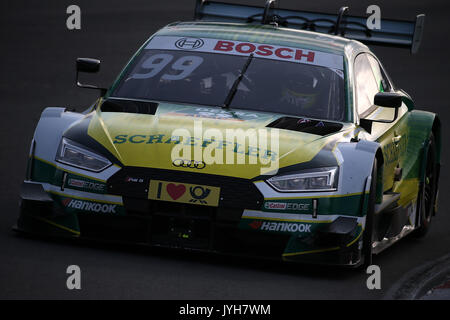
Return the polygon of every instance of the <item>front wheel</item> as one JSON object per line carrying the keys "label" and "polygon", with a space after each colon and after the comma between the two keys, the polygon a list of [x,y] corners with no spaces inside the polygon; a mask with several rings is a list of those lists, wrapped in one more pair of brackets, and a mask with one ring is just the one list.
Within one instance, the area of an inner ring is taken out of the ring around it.
{"label": "front wheel", "polygon": [[425,170],[423,180],[419,189],[419,192],[417,200],[417,214],[416,225],[418,227],[414,232],[415,237],[421,237],[425,236],[429,229],[432,217],[434,213],[434,207],[436,199],[437,185],[437,176],[436,153],[436,148],[434,135],[431,133],[427,146],[427,153],[425,159]]}

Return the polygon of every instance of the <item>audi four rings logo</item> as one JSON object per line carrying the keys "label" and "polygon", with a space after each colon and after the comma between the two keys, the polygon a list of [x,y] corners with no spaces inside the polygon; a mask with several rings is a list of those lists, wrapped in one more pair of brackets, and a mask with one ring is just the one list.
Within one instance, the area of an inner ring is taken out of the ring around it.
{"label": "audi four rings logo", "polygon": [[175,46],[180,49],[189,50],[194,50],[199,48],[203,46],[204,45],[204,41],[202,39],[194,38],[181,38],[175,42]]}
{"label": "audi four rings logo", "polygon": [[183,159],[177,159],[173,161],[173,165],[176,167],[193,168],[198,169],[202,169],[206,167],[206,163],[203,161],[199,161]]}

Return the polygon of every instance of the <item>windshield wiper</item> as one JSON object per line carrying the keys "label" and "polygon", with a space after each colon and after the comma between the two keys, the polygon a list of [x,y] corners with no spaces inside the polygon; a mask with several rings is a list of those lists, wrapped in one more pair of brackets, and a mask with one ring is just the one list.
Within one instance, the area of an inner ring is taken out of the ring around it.
{"label": "windshield wiper", "polygon": [[227,109],[228,109],[237,91],[239,85],[249,66],[253,58],[254,54],[252,53],[251,53],[237,78],[235,80],[227,96],[223,105],[222,104],[222,108]]}

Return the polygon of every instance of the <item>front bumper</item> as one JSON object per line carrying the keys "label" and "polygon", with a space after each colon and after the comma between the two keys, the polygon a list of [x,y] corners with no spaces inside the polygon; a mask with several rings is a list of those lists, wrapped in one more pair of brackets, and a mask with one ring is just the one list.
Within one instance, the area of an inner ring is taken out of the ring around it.
{"label": "front bumper", "polygon": [[[307,220],[289,222],[260,217],[256,214],[251,215],[247,210],[232,208],[212,207],[147,200],[124,196],[122,204],[97,203],[75,198],[71,195],[46,191],[41,183],[26,182],[22,185],[20,215],[17,224],[19,230],[34,234],[136,244],[212,252],[224,254],[241,255],[277,259],[305,263],[357,266],[361,263],[362,231],[360,220],[353,217],[335,216],[329,219]],[[259,212],[252,209],[253,214]]]}

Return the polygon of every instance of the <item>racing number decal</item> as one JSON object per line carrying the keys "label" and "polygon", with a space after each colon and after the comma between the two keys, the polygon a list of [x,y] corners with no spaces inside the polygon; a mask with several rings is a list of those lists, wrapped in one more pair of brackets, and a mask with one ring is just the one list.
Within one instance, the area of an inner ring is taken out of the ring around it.
{"label": "racing number decal", "polygon": [[[188,76],[203,63],[204,58],[197,56],[182,56],[171,65],[172,72],[163,74],[160,79],[164,80],[175,81],[184,79]],[[156,54],[147,58],[142,65],[142,69],[143,68],[150,71],[143,73],[135,73],[129,78],[126,81],[133,79],[145,79],[152,78],[158,74],[173,60],[174,56],[169,54]]]}
{"label": "racing number decal", "polygon": [[161,200],[166,201],[187,203],[201,205],[214,206],[218,206],[220,191],[219,187],[206,186],[164,181],[156,180],[151,180],[149,188],[148,198],[154,200]]}

